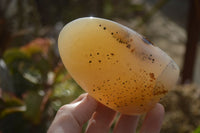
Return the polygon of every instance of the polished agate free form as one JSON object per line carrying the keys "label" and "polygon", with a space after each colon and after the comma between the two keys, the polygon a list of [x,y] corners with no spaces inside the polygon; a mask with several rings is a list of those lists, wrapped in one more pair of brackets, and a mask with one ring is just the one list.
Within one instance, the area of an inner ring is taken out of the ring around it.
{"label": "polished agate free form", "polygon": [[179,73],[179,69],[175,62],[164,52],[162,50],[155,46],[147,39],[133,30],[113,21],[92,17],[86,17],[77,19],[67,24],[60,33],[58,41],[59,50],[61,58],[66,68],[76,82],[87,92],[98,101],[108,107],[124,114],[132,115],[143,114],[152,108],[175,84],[178,79]]}

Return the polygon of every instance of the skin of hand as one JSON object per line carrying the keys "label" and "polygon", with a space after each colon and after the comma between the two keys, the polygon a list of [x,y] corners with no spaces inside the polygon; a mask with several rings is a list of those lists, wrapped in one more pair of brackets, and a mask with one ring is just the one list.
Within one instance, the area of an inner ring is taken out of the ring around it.
{"label": "skin of hand", "polygon": [[[87,122],[89,120],[87,128],[85,132],[88,133],[108,133],[112,124],[117,113],[114,110],[110,109],[103,105],[99,103],[94,99],[86,93],[80,96],[76,100],[69,104],[67,104],[61,107],[58,111],[50,127],[49,128],[47,133],[81,133],[83,124]],[[140,131],[140,133],[159,133],[161,128],[162,123],[164,116],[164,108],[161,104],[157,103],[154,108],[153,108],[146,114],[142,125]],[[133,116],[125,115],[121,114],[115,125],[113,132],[114,133],[135,133],[136,131],[137,124],[139,119],[139,116]]]}

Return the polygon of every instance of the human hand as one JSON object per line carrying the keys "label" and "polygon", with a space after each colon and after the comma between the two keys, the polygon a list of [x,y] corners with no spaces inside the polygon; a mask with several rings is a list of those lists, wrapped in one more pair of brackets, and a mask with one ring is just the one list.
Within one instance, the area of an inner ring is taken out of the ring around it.
{"label": "human hand", "polygon": [[[86,133],[108,133],[112,124],[113,121],[117,113],[114,111],[99,103],[90,96],[87,94],[82,94],[81,96],[71,103],[63,106],[59,109],[56,115],[54,120],[51,125],[48,131],[48,133],[81,133],[83,124],[86,123],[89,119],[87,130],[86,128]],[[140,133],[159,133],[160,131],[164,115],[164,109],[162,105],[158,103],[153,109],[148,112],[147,113],[144,120],[140,130]],[[136,129],[139,118],[139,116],[133,116],[125,115],[121,114],[116,124],[113,132],[116,133],[134,133]]]}

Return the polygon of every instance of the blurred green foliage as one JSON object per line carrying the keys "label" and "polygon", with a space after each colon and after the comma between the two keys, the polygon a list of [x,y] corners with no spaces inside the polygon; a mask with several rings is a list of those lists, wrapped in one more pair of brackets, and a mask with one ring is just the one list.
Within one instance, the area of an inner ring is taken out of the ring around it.
{"label": "blurred green foliage", "polygon": [[193,130],[193,133],[200,133],[200,126],[196,128],[194,132]]}
{"label": "blurred green foliage", "polygon": [[[91,16],[101,17],[110,19],[117,18],[122,18],[128,20],[134,17],[139,17],[144,16],[145,23],[158,8],[154,8],[149,14],[145,6],[144,2],[139,3],[135,3],[131,0],[101,0],[97,1],[93,0],[31,0],[15,0],[11,1],[7,0],[1,0],[0,3],[0,66],[0,132],[5,133],[36,133],[42,133],[46,132],[57,111],[62,105],[70,102],[84,92],[71,77],[62,64],[59,57],[55,40],[57,40],[58,34],[63,25],[70,21],[80,17]],[[168,0],[162,0],[155,5],[159,5]],[[143,18],[141,23],[143,24]]]}
{"label": "blurred green foliage", "polygon": [[40,132],[45,132],[54,117],[56,112],[62,105],[70,102],[84,92],[75,82],[70,76],[67,72],[52,48],[52,44],[50,40],[46,38],[38,38],[25,45],[18,48],[10,49],[6,50],[3,56],[3,58],[7,66],[6,66],[9,71],[9,77],[6,81],[13,81],[9,83],[11,83],[13,87],[12,91],[4,88],[0,88],[0,129],[3,133],[7,133],[20,132],[20,133],[27,132],[31,133]]}

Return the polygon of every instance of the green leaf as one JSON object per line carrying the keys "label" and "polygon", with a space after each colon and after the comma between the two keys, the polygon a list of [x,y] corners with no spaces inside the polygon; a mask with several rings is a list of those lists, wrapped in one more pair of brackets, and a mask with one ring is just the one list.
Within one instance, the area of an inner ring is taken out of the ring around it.
{"label": "green leaf", "polygon": [[2,92],[2,97],[0,99],[0,118],[4,117],[9,114],[16,112],[21,112],[25,111],[24,105],[22,100],[19,99],[12,94],[11,94],[7,92]]}
{"label": "green leaf", "polygon": [[194,132],[193,130],[193,133],[200,133],[200,126],[196,128]]}
{"label": "green leaf", "polygon": [[26,110],[24,114],[26,118],[27,118],[33,122],[33,123],[37,124],[39,123],[41,119],[41,114],[42,116],[40,108],[42,102],[43,96],[39,93],[41,92],[35,91],[31,91],[26,95],[25,100]]}
{"label": "green leaf", "polygon": [[7,50],[4,55],[4,58],[7,65],[10,71],[12,76],[14,89],[17,96],[21,96],[22,94],[28,90],[32,90],[32,89],[36,88],[46,82],[47,72],[49,71],[49,67],[48,63],[42,56],[38,55],[36,56],[38,57],[33,57],[29,56],[23,52],[19,49],[10,49],[12,50]]}
{"label": "green leaf", "polygon": [[7,115],[17,112],[23,112],[27,109],[26,108],[25,106],[17,106],[19,107],[14,107],[6,108],[2,111],[0,113],[0,118],[5,117]]}
{"label": "green leaf", "polygon": [[14,106],[20,106],[24,105],[23,101],[12,94],[4,92],[3,91],[2,98],[2,99],[6,107],[14,107],[12,106],[16,107]]}
{"label": "green leaf", "polygon": [[76,82],[73,81],[75,80],[66,80],[66,81],[59,83],[54,86],[54,89],[51,97],[52,101],[52,105],[55,110],[57,110],[63,105],[69,103],[79,96],[80,94],[84,93],[84,92]]}
{"label": "green leaf", "polygon": [[2,88],[2,89],[7,91],[14,92],[13,87],[13,83],[11,77],[11,76],[4,61],[0,59],[0,88]]}
{"label": "green leaf", "polygon": [[9,66],[13,64],[17,61],[27,60],[28,58],[28,56],[23,52],[18,49],[11,49],[7,50],[4,54],[3,57],[7,65],[9,65]]}

